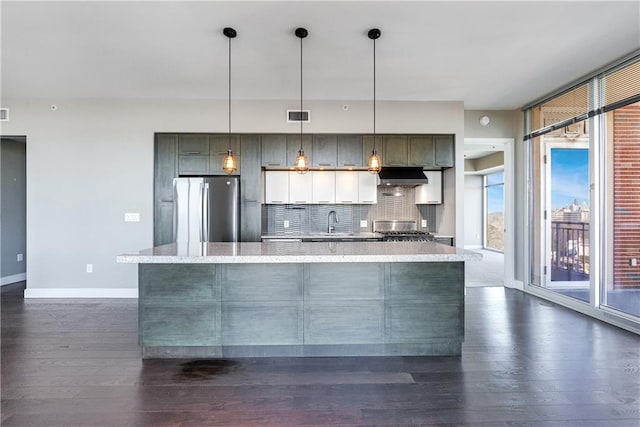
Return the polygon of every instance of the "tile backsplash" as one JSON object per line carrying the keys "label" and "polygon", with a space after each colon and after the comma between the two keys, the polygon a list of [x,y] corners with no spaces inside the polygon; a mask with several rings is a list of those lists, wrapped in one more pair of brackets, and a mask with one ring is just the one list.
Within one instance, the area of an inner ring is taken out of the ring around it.
{"label": "tile backsplash", "polygon": [[[262,205],[262,233],[270,233],[327,232],[328,213],[332,210],[336,212],[339,222],[335,224],[332,216],[332,223],[335,227],[335,232],[351,232],[372,231],[372,221],[385,219],[408,220],[416,220],[419,228],[423,219],[427,219],[427,230],[435,232],[431,227],[435,222],[435,205],[415,205],[415,187],[378,187],[378,203],[373,205],[345,205],[341,204],[323,205]],[[367,220],[367,228],[360,228],[360,220]],[[284,221],[288,221],[289,227],[284,229]]]}

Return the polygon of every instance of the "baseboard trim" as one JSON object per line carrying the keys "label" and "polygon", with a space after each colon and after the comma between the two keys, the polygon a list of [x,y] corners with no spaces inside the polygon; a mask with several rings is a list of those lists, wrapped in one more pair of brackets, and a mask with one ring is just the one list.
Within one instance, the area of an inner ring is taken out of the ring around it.
{"label": "baseboard trim", "polygon": [[37,298],[138,298],[138,289],[130,288],[27,288],[24,293],[24,299]]}
{"label": "baseboard trim", "polygon": [[21,274],[17,274],[0,278],[0,286],[2,286],[19,282],[24,281],[25,281],[27,277],[26,273],[19,273]]}
{"label": "baseboard trim", "polygon": [[505,287],[506,287],[519,290],[524,291],[524,282],[522,281],[516,280],[512,280],[511,282],[506,284]]}

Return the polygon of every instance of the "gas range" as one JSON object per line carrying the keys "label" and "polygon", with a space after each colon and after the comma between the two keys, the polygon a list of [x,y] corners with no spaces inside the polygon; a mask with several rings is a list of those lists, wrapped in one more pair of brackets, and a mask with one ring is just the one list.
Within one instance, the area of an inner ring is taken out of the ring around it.
{"label": "gas range", "polygon": [[373,231],[383,235],[383,241],[433,241],[434,239],[433,235],[427,231],[418,230],[416,221],[410,220],[373,220]]}

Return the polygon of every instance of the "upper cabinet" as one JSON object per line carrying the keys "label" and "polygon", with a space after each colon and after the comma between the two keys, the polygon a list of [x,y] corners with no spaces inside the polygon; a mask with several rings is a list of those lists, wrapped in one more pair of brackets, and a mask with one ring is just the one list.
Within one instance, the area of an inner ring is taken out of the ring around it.
{"label": "upper cabinet", "polygon": [[434,135],[435,155],[435,166],[440,167],[454,167],[454,146],[453,135]]}
{"label": "upper cabinet", "polygon": [[[240,154],[240,137],[237,135],[211,135],[209,139],[210,154],[209,159],[209,174],[225,174],[223,167],[223,161],[230,146],[233,153],[237,156]],[[240,159],[236,157],[237,171],[233,174],[240,174],[241,170],[241,164]]]}
{"label": "upper cabinet", "polygon": [[434,143],[432,135],[412,135],[408,137],[409,162],[409,166],[414,166],[431,167],[435,165],[434,156]]}
{"label": "upper cabinet", "polygon": [[399,135],[385,135],[383,138],[383,158],[382,160],[383,166],[408,166],[408,147],[407,136]]}
{"label": "upper cabinet", "polygon": [[[289,134],[286,139],[287,141],[287,161],[286,166],[292,168],[293,168],[295,161],[301,146],[301,135],[297,134]],[[312,136],[307,134],[302,136],[302,147],[310,165],[312,165],[314,157],[313,152]]]}
{"label": "upper cabinet", "polygon": [[178,135],[178,173],[181,175],[203,175],[209,173],[209,136],[205,134],[186,134],[182,135]]}
{"label": "upper cabinet", "polygon": [[[336,164],[338,148],[338,140],[337,135],[331,135],[318,134],[313,135],[312,150],[314,155],[311,164],[312,167],[323,168],[335,168]],[[305,148],[305,154],[309,156]]]}
{"label": "upper cabinet", "polygon": [[287,135],[276,135],[270,134],[262,136],[262,161],[261,163],[263,167],[287,167]]}
{"label": "upper cabinet", "polygon": [[314,171],[310,174],[312,177],[312,203],[319,204],[332,204],[336,203],[336,171]]}
{"label": "upper cabinet", "polygon": [[424,171],[425,176],[427,177],[428,183],[426,184],[420,185],[415,188],[415,204],[441,204],[442,202],[443,185],[442,180],[442,171],[437,170],[435,171]]}
{"label": "upper cabinet", "polygon": [[337,135],[337,168],[357,168],[366,167],[366,163],[363,159],[363,139],[361,135]]}

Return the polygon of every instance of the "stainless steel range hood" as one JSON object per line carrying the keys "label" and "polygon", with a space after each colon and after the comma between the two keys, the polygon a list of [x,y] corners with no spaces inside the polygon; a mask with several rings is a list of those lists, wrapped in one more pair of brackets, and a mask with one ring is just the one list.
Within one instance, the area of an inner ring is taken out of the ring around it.
{"label": "stainless steel range hood", "polygon": [[429,183],[427,177],[425,176],[421,167],[383,167],[379,173],[380,185],[387,186],[415,186]]}

